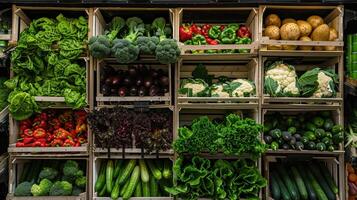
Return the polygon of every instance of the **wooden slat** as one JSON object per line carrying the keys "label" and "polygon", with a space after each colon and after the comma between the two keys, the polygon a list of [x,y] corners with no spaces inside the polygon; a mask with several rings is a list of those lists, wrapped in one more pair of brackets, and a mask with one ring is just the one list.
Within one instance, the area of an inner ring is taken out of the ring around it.
{"label": "wooden slat", "polygon": [[79,147],[16,147],[16,145],[14,144],[10,144],[8,150],[9,153],[78,153],[86,153],[88,150],[88,146],[86,145]]}
{"label": "wooden slat", "polygon": [[22,21],[28,26],[30,25],[31,21],[31,19],[25,14],[21,8],[17,8],[14,12],[17,16],[19,16]]}
{"label": "wooden slat", "polygon": [[283,56],[302,57],[300,56],[307,57],[326,57],[339,56],[343,55],[343,51],[317,51],[311,50],[313,51],[294,50],[264,50],[260,49],[259,54],[259,55],[266,56]]}
{"label": "wooden slat", "polygon": [[0,40],[10,40],[11,38],[11,34],[0,34]]}
{"label": "wooden slat", "polygon": [[0,112],[0,122],[4,121],[6,117],[7,119],[9,112],[8,106],[7,106],[1,111]]}
{"label": "wooden slat", "polygon": [[344,46],[344,45],[343,41],[311,41],[285,40],[270,40],[266,38],[268,37],[263,37],[261,41],[260,42],[261,44],[272,45],[289,45],[308,46]]}

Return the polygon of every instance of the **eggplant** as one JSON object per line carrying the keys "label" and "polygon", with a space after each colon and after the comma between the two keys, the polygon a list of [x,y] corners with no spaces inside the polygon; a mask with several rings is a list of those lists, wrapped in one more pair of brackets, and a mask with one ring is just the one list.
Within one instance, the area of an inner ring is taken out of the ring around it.
{"label": "eggplant", "polygon": [[154,85],[150,87],[149,92],[149,96],[158,96],[159,92],[159,88],[156,86]]}
{"label": "eggplant", "polygon": [[160,79],[160,84],[164,86],[168,86],[169,84],[169,78],[166,76],[162,76]]}
{"label": "eggplant", "polygon": [[147,94],[147,89],[143,86],[141,86],[138,91],[138,95],[141,96],[146,96]]}
{"label": "eggplant", "polygon": [[118,95],[122,97],[126,96],[127,92],[127,89],[124,87],[120,87],[118,91]]}
{"label": "eggplant", "polygon": [[163,89],[162,87],[162,90],[164,94],[169,92],[169,88],[168,87],[164,87]]}
{"label": "eggplant", "polygon": [[112,88],[111,87],[110,92],[112,96],[116,96],[117,92],[117,89],[116,88]]}
{"label": "eggplant", "polygon": [[146,88],[150,88],[153,84],[153,82],[151,78],[149,77],[148,77],[144,79],[144,85]]}
{"label": "eggplant", "polygon": [[112,77],[107,77],[109,78],[106,78],[104,82],[105,82],[105,84],[109,86],[110,85],[112,84]]}
{"label": "eggplant", "polygon": [[119,86],[120,82],[121,81],[119,76],[116,76],[112,77],[111,81],[112,79],[112,85],[115,86]]}
{"label": "eggplant", "polygon": [[134,77],[138,74],[138,72],[137,68],[133,66],[129,66],[128,68],[128,72],[129,76]]}
{"label": "eggplant", "polygon": [[142,85],[143,85],[144,81],[145,80],[141,77],[137,77],[136,81],[135,85],[136,83],[136,87],[137,85],[138,87]]}
{"label": "eggplant", "polygon": [[129,91],[130,96],[137,96],[138,91],[137,87],[133,86],[132,86]]}
{"label": "eggplant", "polygon": [[165,74],[163,70],[162,69],[158,69],[157,73],[158,73],[159,76],[163,76]]}
{"label": "eggplant", "polygon": [[159,77],[159,74],[157,70],[153,69],[151,69],[150,72],[150,76],[155,79]]}
{"label": "eggplant", "polygon": [[149,69],[148,71],[148,69],[145,65],[141,64],[137,66],[137,69],[139,73],[144,74],[148,74]]}
{"label": "eggplant", "polygon": [[123,80],[123,84],[126,86],[131,86],[132,85],[132,81],[127,75]]}
{"label": "eggplant", "polygon": [[110,86],[104,84],[102,87],[102,90],[101,91],[104,96],[109,96],[111,94],[111,90]]}

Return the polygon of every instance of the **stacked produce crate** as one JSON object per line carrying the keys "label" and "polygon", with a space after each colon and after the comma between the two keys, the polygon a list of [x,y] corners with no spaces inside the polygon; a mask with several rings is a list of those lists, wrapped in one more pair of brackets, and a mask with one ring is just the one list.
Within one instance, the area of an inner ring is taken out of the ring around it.
{"label": "stacked produce crate", "polygon": [[[288,193],[293,198],[300,193],[302,199],[311,198],[315,195],[326,195],[330,198],[345,198],[344,181],[343,111],[343,7],[339,6],[324,7],[296,6],[282,6],[271,5],[267,6],[260,6],[260,26],[259,33],[261,48],[259,53],[261,74],[261,90],[262,122],[265,126],[263,140],[268,144],[269,149],[264,159],[264,167],[265,175],[269,182],[269,187],[265,191],[265,198],[275,198],[282,197]],[[294,171],[294,175],[290,176],[293,183],[297,184],[298,188],[290,188],[288,182],[290,178],[285,177],[284,170]],[[303,170],[298,170],[299,165],[308,166],[311,162],[311,173],[301,174]],[[318,164],[322,170],[329,169],[329,175],[325,177],[319,176],[319,169]],[[315,192],[317,188],[322,188],[322,193]],[[301,192],[299,183],[305,183]],[[307,178],[303,182],[299,177]],[[320,185],[314,184],[317,179]],[[296,161],[296,166],[292,168]]]}
{"label": "stacked produce crate", "polygon": [[8,199],[60,199],[64,197],[68,199],[87,199],[87,193],[89,186],[89,144],[90,138],[88,133],[86,115],[90,104],[89,77],[89,56],[85,42],[91,34],[92,14],[92,8],[33,7],[19,6],[13,5],[12,9],[13,15],[11,43],[17,46],[11,56],[11,78],[5,85],[11,90],[9,104],[10,117],[9,152],[9,188]]}

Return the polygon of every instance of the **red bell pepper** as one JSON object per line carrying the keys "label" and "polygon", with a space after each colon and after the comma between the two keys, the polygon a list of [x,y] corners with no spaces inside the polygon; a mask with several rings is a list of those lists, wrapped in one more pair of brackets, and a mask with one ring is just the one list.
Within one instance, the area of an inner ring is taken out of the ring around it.
{"label": "red bell pepper", "polygon": [[71,137],[69,137],[64,141],[63,146],[68,147],[74,147],[76,144]]}
{"label": "red bell pepper", "polygon": [[208,24],[204,24],[206,25],[203,25],[201,31],[203,36],[208,37],[208,32],[209,30],[212,26]]}
{"label": "red bell pepper", "polygon": [[87,116],[87,112],[83,110],[77,110],[79,111],[75,111],[74,114],[75,116],[82,117],[86,117]]}
{"label": "red bell pepper", "polygon": [[66,130],[70,130],[69,131],[74,129],[74,126],[72,122],[71,121],[66,121],[68,122],[65,122],[64,127]]}
{"label": "red bell pepper", "polygon": [[181,25],[179,28],[179,33],[180,41],[183,42],[184,42],[188,40],[192,39],[193,33],[191,27],[188,25]]}
{"label": "red bell pepper", "polygon": [[54,138],[54,136],[52,134],[48,133],[47,136],[46,140],[47,142],[51,142]]}
{"label": "red bell pepper", "polygon": [[70,133],[64,129],[62,128],[60,128],[54,131],[54,136],[55,138],[64,140],[67,139],[68,136],[70,136]]}
{"label": "red bell pepper", "polygon": [[200,27],[193,23],[191,26],[192,33],[195,35],[199,35],[197,34],[202,35],[202,32],[201,27]]}
{"label": "red bell pepper", "polygon": [[43,120],[47,121],[48,120],[48,116],[47,113],[43,112],[40,114],[40,118]]}
{"label": "red bell pepper", "polygon": [[24,142],[16,142],[16,147],[26,147],[26,146]]}
{"label": "red bell pepper", "polygon": [[82,144],[86,143],[88,141],[83,137],[79,137],[78,140],[79,143]]}
{"label": "red bell pepper", "polygon": [[39,147],[43,146],[43,143],[39,142],[41,141],[36,141],[34,142],[33,142],[31,146],[34,147]]}
{"label": "red bell pepper", "polygon": [[23,133],[24,131],[25,130],[30,128],[32,128],[24,124],[23,124],[21,125],[20,126],[20,133]]}
{"label": "red bell pepper", "polygon": [[39,138],[45,138],[47,136],[46,132],[43,128],[39,128],[35,130],[33,134],[34,138],[38,139]]}
{"label": "red bell pepper", "polygon": [[33,135],[33,131],[30,129],[25,129],[23,133],[26,137],[32,137]]}
{"label": "red bell pepper", "polygon": [[29,144],[33,142],[34,140],[34,138],[30,137],[26,137],[24,138],[23,138],[22,142],[25,144]]}
{"label": "red bell pepper", "polygon": [[225,25],[221,25],[220,28],[221,32],[222,31],[227,27]]}
{"label": "red bell pepper", "polygon": [[35,120],[33,124],[33,128],[36,129],[41,128],[46,129],[47,127],[47,122],[44,120],[40,120],[42,119],[38,120]]}
{"label": "red bell pepper", "polygon": [[56,119],[52,119],[50,122],[50,124],[54,129],[58,129],[61,128],[61,123],[59,119],[55,118]]}
{"label": "red bell pepper", "polygon": [[32,123],[30,119],[28,119],[20,121],[20,127],[23,126],[28,127],[26,128],[30,128],[32,125]]}
{"label": "red bell pepper", "polygon": [[251,34],[248,28],[249,27],[244,26],[246,25],[241,25],[237,31],[236,33],[238,37],[243,38],[250,38],[251,36]]}
{"label": "red bell pepper", "polygon": [[208,37],[206,37],[206,40],[209,45],[218,45],[219,44],[217,40],[212,39]]}
{"label": "red bell pepper", "polygon": [[62,147],[63,145],[63,141],[60,139],[54,139],[51,143],[50,145],[53,147]]}
{"label": "red bell pepper", "polygon": [[87,128],[86,124],[82,123],[84,124],[77,124],[76,129],[76,134],[83,132],[87,130]]}

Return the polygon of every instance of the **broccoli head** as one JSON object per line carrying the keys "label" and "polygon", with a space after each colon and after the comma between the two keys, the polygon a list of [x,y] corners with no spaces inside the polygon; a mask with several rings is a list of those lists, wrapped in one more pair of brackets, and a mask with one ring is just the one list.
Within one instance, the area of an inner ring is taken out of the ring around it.
{"label": "broccoli head", "polygon": [[66,181],[56,181],[52,186],[49,192],[49,195],[52,196],[68,196],[72,194],[72,188],[73,190],[72,184]]}
{"label": "broccoli head", "polygon": [[142,36],[144,34],[145,30],[145,26],[143,22],[140,18],[136,17],[131,17],[126,20],[126,24],[128,28],[128,34],[123,38],[131,42],[135,42],[138,36]]}
{"label": "broccoli head", "polygon": [[82,176],[78,177],[75,181],[75,185],[80,188],[85,188],[86,187],[86,183],[87,181],[85,176]]}
{"label": "broccoli head", "polygon": [[77,162],[72,160],[68,160],[64,165],[63,170],[63,176],[62,180],[64,181],[71,182],[71,183],[75,182],[76,178],[80,177],[84,175],[84,173],[83,171],[79,169],[79,166]]}
{"label": "broccoli head", "polygon": [[72,167],[79,168],[78,162],[73,160],[67,160],[64,165],[63,167],[65,168],[68,167]]}
{"label": "broccoli head", "polygon": [[50,180],[46,179],[42,179],[44,180],[41,180],[39,185],[36,184],[32,185],[31,190],[32,195],[35,196],[44,196],[48,195],[49,192],[53,184]]}
{"label": "broccoli head", "polygon": [[114,17],[110,23],[109,24],[109,29],[107,34],[106,35],[110,41],[113,41],[116,37],[120,31],[125,25],[126,23],[124,19],[120,17]]}
{"label": "broccoli head", "polygon": [[114,56],[119,63],[129,63],[134,61],[138,58],[139,52],[139,48],[136,46],[131,42],[125,39],[115,39],[113,42],[114,44],[111,50]]}
{"label": "broccoli head", "polygon": [[89,43],[89,50],[91,54],[94,58],[102,58],[106,57],[110,55],[111,42],[110,41],[106,36],[102,35],[98,36],[95,36],[90,38]]}
{"label": "broccoli head", "polygon": [[166,39],[166,33],[165,31],[166,21],[163,17],[159,17],[159,18],[154,19],[154,21],[153,21],[151,26],[154,31],[155,31],[155,35],[159,37],[161,41],[165,39]]}
{"label": "broccoli head", "polygon": [[20,183],[16,188],[15,191],[14,195],[17,196],[32,196],[31,189],[31,188],[33,184],[33,183],[25,181],[25,182]]}
{"label": "broccoli head", "polygon": [[56,178],[58,174],[58,171],[55,169],[48,167],[44,167],[41,171],[39,175],[39,178],[42,179],[47,179],[52,180]]}
{"label": "broccoli head", "polygon": [[156,58],[160,63],[165,64],[175,63],[178,59],[181,53],[181,52],[177,44],[176,40],[172,39],[165,39],[158,44],[156,50],[155,49]]}
{"label": "broccoli head", "polygon": [[140,51],[140,53],[145,54],[154,54],[157,46],[159,42],[159,38],[157,37],[153,37],[139,36],[136,41],[136,45],[139,47]]}

